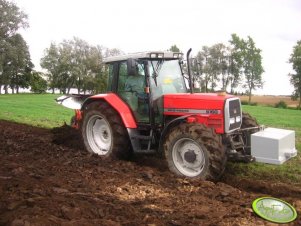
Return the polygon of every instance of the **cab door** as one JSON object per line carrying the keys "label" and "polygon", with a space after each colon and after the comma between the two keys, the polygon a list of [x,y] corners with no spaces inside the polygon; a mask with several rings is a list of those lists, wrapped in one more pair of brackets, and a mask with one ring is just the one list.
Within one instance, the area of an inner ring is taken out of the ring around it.
{"label": "cab door", "polygon": [[136,69],[138,70],[132,75],[128,75],[127,64],[126,60],[118,63],[118,73],[117,94],[129,105],[135,116],[138,122],[144,122],[149,123],[149,116],[148,95],[145,91],[146,82],[145,71],[145,67],[143,63],[137,62]]}

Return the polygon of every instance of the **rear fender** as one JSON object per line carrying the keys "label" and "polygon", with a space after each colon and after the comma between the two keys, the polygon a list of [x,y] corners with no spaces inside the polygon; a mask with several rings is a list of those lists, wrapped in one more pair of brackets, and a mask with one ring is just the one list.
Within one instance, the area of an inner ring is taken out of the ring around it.
{"label": "rear fender", "polygon": [[119,114],[126,128],[130,128],[134,129],[137,128],[137,125],[134,117],[131,110],[127,104],[117,95],[113,93],[109,93],[107,94],[100,94],[92,96],[86,99],[82,105],[81,110],[81,111],[85,111],[86,106],[92,102],[99,100],[103,100],[105,101],[113,107]]}

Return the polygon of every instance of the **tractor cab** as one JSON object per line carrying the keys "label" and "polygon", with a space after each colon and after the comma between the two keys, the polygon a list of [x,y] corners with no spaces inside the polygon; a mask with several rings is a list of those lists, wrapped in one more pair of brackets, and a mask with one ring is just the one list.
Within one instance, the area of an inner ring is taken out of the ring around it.
{"label": "tractor cab", "polygon": [[124,56],[105,58],[105,62],[109,67],[108,92],[116,93],[120,98],[126,102],[134,114],[137,122],[151,123],[155,121],[162,120],[163,104],[162,98],[164,94],[187,93],[187,89],[185,79],[182,68],[182,53],[160,52],[146,52]]}

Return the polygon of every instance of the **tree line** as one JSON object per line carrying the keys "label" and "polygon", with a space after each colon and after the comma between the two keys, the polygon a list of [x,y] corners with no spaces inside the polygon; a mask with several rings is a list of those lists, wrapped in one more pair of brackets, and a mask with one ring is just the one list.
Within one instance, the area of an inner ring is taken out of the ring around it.
{"label": "tree line", "polygon": [[[5,93],[8,93],[9,87],[13,93],[18,93],[20,88],[31,88],[31,92],[44,92],[48,89],[53,92],[58,89],[62,93],[69,93],[72,88],[76,88],[78,93],[83,92],[98,93],[104,91],[106,86],[107,72],[102,58],[119,54],[123,52],[118,49],[109,49],[98,45],[94,46],[79,38],[75,37],[71,40],[65,40],[60,43],[51,43],[49,47],[45,49],[44,54],[40,62],[41,66],[47,73],[38,72],[33,70],[34,66],[31,60],[28,45],[18,30],[22,28],[26,29],[28,26],[28,17],[25,13],[21,11],[15,3],[4,0],[0,0],[0,91],[3,87]],[[232,34],[228,44],[218,43],[211,46],[203,46],[192,61],[191,69],[193,73],[195,88],[202,92],[210,92],[220,89],[233,93],[238,87],[245,89],[249,96],[249,101],[251,101],[252,91],[263,86],[262,75],[264,71],[262,64],[261,50],[256,47],[254,40],[249,36],[245,39],[241,38],[236,34]],[[289,59],[295,72],[289,74],[290,81],[294,88],[292,96],[299,99],[301,95],[301,41],[298,41]],[[181,51],[175,44],[168,50],[176,52]]]}
{"label": "tree line", "polygon": [[104,64],[102,62],[103,57],[113,56],[121,53],[121,51],[117,49],[110,49],[103,47],[90,45],[84,40],[75,37],[71,40],[65,40],[60,44],[51,43],[49,48],[45,50],[43,58],[41,60],[41,64],[42,68],[46,69],[48,73],[44,74],[47,78],[48,84],[54,94],[55,89],[59,89],[62,94],[70,93],[71,88],[76,88],[78,93],[85,92],[97,93],[105,91],[107,78],[107,71]]}
{"label": "tree line", "polygon": [[201,51],[198,52],[196,56],[192,61],[192,71],[194,75],[195,82],[200,92],[211,92],[219,88],[224,91],[228,91],[230,93],[235,93],[235,88],[240,87],[244,88],[249,95],[249,101],[250,103],[253,90],[263,87],[262,75],[264,71],[262,64],[261,50],[255,46],[255,42],[251,37],[247,37],[247,39],[242,39],[236,34],[232,34],[228,46],[222,43],[218,43],[211,46],[203,46]]}

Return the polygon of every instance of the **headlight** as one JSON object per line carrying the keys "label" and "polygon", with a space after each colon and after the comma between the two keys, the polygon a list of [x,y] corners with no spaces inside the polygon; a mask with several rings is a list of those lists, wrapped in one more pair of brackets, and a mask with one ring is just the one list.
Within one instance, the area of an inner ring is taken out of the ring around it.
{"label": "headlight", "polygon": [[230,124],[234,124],[235,122],[235,118],[230,118]]}
{"label": "headlight", "polygon": [[237,116],[236,118],[236,122],[240,122],[241,120],[241,116]]}

